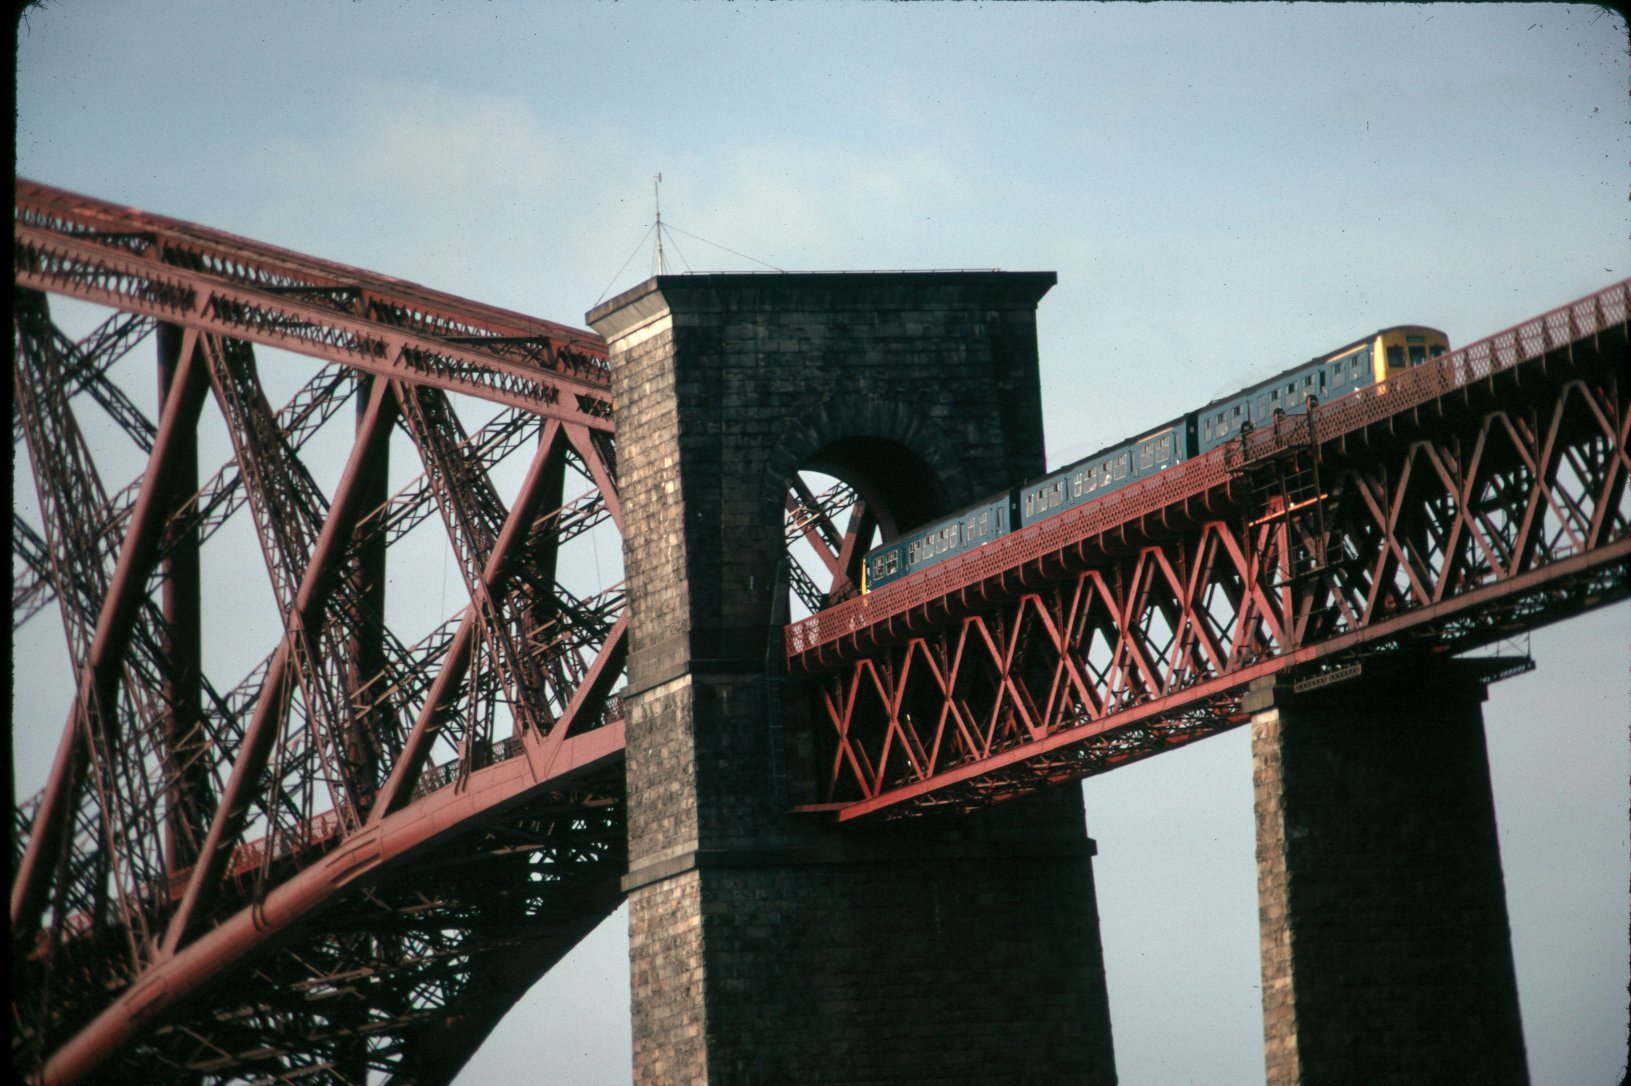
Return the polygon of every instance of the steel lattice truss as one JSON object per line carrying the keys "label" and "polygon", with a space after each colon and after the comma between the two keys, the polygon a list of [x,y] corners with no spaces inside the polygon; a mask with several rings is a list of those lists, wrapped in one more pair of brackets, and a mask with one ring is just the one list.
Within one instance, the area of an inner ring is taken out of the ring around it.
{"label": "steel lattice truss", "polygon": [[1625,597],[1631,590],[1631,420],[1625,384],[1631,284],[1623,283],[1359,394],[1322,406],[1123,491],[788,628],[789,663],[816,683],[819,717],[830,725],[828,803],[842,818],[977,806],[1111,768],[1246,722],[1243,696],[1250,681],[1273,675],[1302,687],[1350,678],[1374,653],[1460,653]]}
{"label": "steel lattice truss", "polygon": [[[54,604],[61,617],[75,693],[46,789],[17,805],[13,827],[13,1061],[19,1071],[47,1082],[446,1082],[524,990],[618,904],[625,861],[620,720],[614,695],[627,649],[622,590],[567,571],[573,541],[620,523],[605,348],[595,336],[216,232],[18,181],[15,230],[13,442],[37,493],[36,515],[14,514],[14,631]],[[207,582],[200,568],[234,531],[256,542],[275,609],[270,636],[240,674],[212,674],[213,640],[244,640],[252,629],[205,629],[205,598],[234,588]],[[396,568],[391,557],[439,520],[457,582],[451,616],[409,639],[387,622],[385,584],[424,585],[423,570]],[[143,343],[158,356],[159,410],[149,415],[113,374]],[[51,295],[113,309],[88,335],[70,336],[52,316]],[[257,347],[304,355],[293,396],[276,395],[294,362],[257,356]],[[207,434],[225,432],[226,461],[206,477]],[[347,450],[337,480],[329,466],[336,443]]]}
{"label": "steel lattice truss", "polygon": [[[795,560],[788,563],[789,589],[811,613],[858,596],[862,556],[876,528],[876,520],[868,510],[865,501],[849,486],[839,481],[819,495],[813,493],[803,479],[794,476],[786,502],[786,536],[789,547],[802,540],[821,566],[813,575]],[[829,585],[824,589],[816,582],[818,576]],[[845,526],[841,530],[836,523],[842,514]]]}

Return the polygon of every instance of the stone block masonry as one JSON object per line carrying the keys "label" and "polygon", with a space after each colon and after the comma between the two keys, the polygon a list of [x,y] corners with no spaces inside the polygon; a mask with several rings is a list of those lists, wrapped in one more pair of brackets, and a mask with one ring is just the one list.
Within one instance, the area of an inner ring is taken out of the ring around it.
{"label": "stone block masonry", "polygon": [[[1091,861],[1078,791],[1066,788],[958,821],[842,830],[791,806],[815,799],[819,760],[801,690],[784,683],[779,666],[784,501],[792,474],[806,468],[840,476],[865,495],[888,529],[908,527],[1040,472],[1043,457],[1034,311],[1053,274],[968,272],[658,276],[588,314],[611,347],[631,640],[626,710],[635,1081],[642,1083],[943,1083],[1003,1081],[1113,1083],[1114,1069]],[[773,742],[770,720],[780,718],[787,742]]]}
{"label": "stone block masonry", "polygon": [[1374,673],[1300,697],[1267,685],[1251,694],[1253,752],[1267,1080],[1271,1086],[1523,1084],[1528,1081],[1480,702],[1484,686],[1456,661],[1411,660],[1403,669]]}

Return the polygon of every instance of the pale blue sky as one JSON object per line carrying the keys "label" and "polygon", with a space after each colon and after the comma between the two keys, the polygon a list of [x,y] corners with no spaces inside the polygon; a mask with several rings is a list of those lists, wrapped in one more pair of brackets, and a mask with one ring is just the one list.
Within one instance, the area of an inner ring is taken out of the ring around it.
{"label": "pale blue sky", "polygon": [[[740,3],[229,3],[58,0],[31,14],[19,38],[17,168],[21,175],[575,325],[598,299],[650,274],[645,252],[617,276],[651,219],[651,176],[661,170],[666,221],[783,269],[1001,267],[1059,272],[1038,313],[1050,458],[1058,464],[1380,325],[1416,322],[1442,327],[1456,344],[1478,338],[1631,275],[1626,25],[1591,5],[1216,5]],[[1537,1084],[1616,1083],[1626,1054],[1628,607],[1537,635],[1538,673],[1495,687],[1486,711],[1532,1074]],[[1087,785],[1122,1083],[1258,1083],[1262,1073],[1250,777],[1246,735],[1238,731]],[[522,1003],[460,1081],[532,1080],[541,1065],[571,1084],[627,1081],[627,997],[621,913]],[[63,697],[19,688],[19,747],[55,743]],[[682,235],[679,255],[696,271],[755,266]],[[22,754],[20,791],[37,788],[45,770]]]}

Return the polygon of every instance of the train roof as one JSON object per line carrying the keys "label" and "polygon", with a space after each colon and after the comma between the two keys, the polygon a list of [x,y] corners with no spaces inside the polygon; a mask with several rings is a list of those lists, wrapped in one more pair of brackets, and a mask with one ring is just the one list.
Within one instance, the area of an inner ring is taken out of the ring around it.
{"label": "train roof", "polygon": [[1096,459],[1105,454],[1136,443],[1170,428],[1183,426],[1189,414],[1198,414],[1216,405],[1230,403],[1277,383],[1288,375],[1299,371],[1312,364],[1321,363],[1371,342],[1378,337],[1391,333],[1421,331],[1447,337],[1441,330],[1428,326],[1416,324],[1402,324],[1377,329],[1344,345],[1284,369],[1275,374],[1219,398],[1213,399],[1185,414],[1143,430],[1059,467],[1050,468],[1041,475],[1029,478],[1019,485],[1026,486],[1044,481],[1059,473]]}
{"label": "train roof", "polygon": [[1023,487],[1033,485],[1047,480],[1060,473],[1097,459],[1107,453],[1119,450],[1171,429],[1182,428],[1185,424],[1187,415],[1182,415],[1141,431],[1131,436],[1102,447],[1094,452],[1073,460],[1066,464],[1046,470],[1043,474],[1026,479],[1019,485]]}
{"label": "train roof", "polygon": [[1203,412],[1216,405],[1230,403],[1238,399],[1254,394],[1263,388],[1273,386],[1288,375],[1302,370],[1308,366],[1326,361],[1369,343],[1379,337],[1390,333],[1419,331],[1436,334],[1448,338],[1441,330],[1428,326],[1416,324],[1402,324],[1377,329],[1344,345],[1286,368],[1274,374],[1226,395],[1209,401],[1197,408],[1195,412]]}

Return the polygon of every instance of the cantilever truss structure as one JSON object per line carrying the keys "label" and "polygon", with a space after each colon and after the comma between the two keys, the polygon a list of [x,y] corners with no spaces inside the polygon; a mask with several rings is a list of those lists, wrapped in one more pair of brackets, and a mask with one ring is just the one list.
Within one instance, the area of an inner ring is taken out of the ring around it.
{"label": "cantilever truss structure", "polygon": [[842,818],[978,806],[1111,768],[1246,722],[1244,694],[1253,680],[1322,685],[1355,674],[1381,653],[1456,654],[1625,597],[1631,590],[1631,419],[1626,384],[1631,282],[1621,283],[1371,388],[1258,432],[1136,485],[787,628],[791,667],[814,681],[829,740],[828,804]]}
{"label": "cantilever truss structure", "polygon": [[[16,807],[13,831],[13,1062],[44,1082],[447,1081],[527,986],[618,904],[624,863],[621,725],[613,693],[627,648],[621,589],[569,568],[574,541],[616,531],[620,519],[605,349],[596,336],[215,232],[19,181],[15,219],[14,445],[36,493],[34,515],[14,517],[14,631],[48,606],[60,611],[75,691],[45,789]],[[440,523],[462,593],[419,637],[403,636],[391,614],[434,597],[407,541]],[[156,343],[158,408],[145,411],[115,376],[141,342]],[[87,335],[68,335],[50,309],[59,295],[113,312]],[[224,603],[201,565],[246,577],[262,566],[270,587]],[[13,719],[15,738],[58,723]],[[225,645],[250,663],[221,675]]]}

